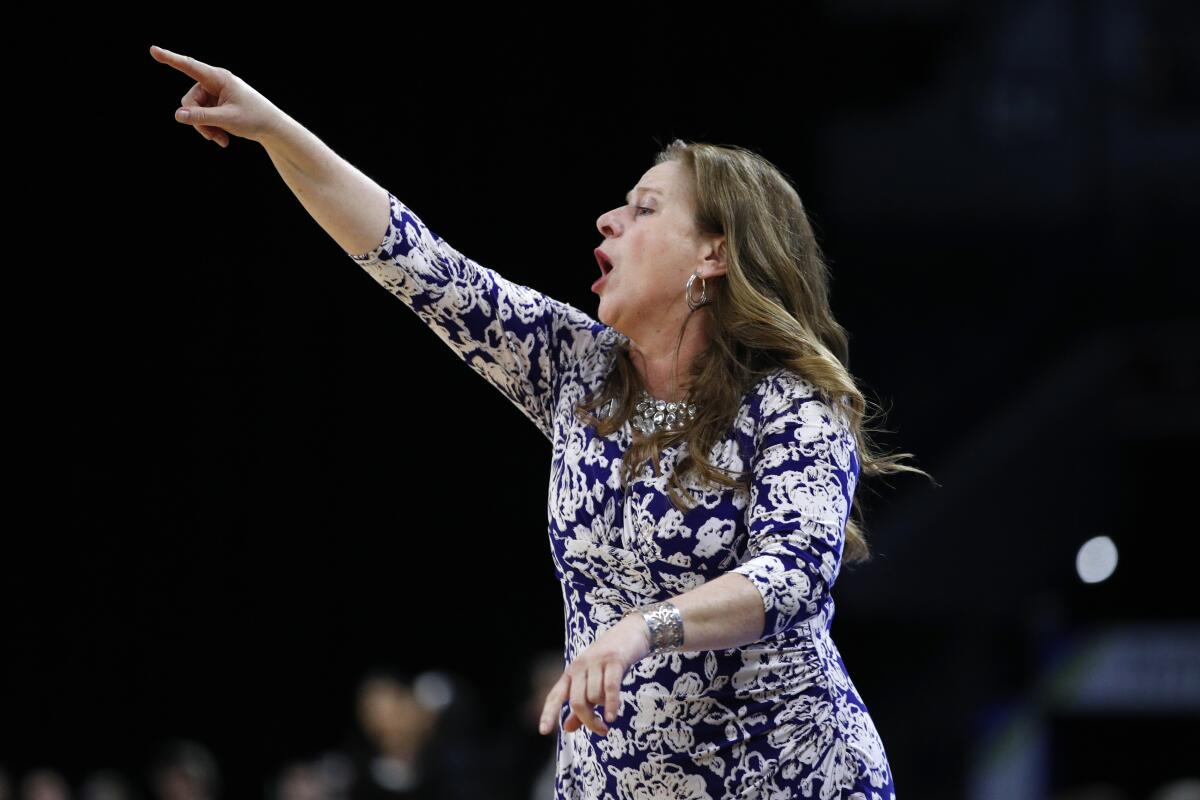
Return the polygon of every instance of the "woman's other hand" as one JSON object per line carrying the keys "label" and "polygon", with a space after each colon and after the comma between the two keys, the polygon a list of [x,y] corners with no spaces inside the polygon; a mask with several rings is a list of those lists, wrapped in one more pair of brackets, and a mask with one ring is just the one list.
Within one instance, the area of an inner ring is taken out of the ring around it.
{"label": "woman's other hand", "polygon": [[563,704],[569,701],[572,713],[563,724],[563,731],[572,732],[585,725],[598,734],[607,735],[608,727],[594,709],[595,705],[604,704],[607,721],[614,721],[619,712],[621,683],[629,668],[650,653],[650,638],[646,622],[640,614],[631,614],[603,633],[570,663],[548,694],[539,724],[539,733],[546,734],[553,730]]}
{"label": "woman's other hand", "polygon": [[180,101],[181,108],[176,111],[175,120],[190,125],[205,138],[223,147],[228,147],[230,134],[258,142],[286,116],[278,108],[244,81],[225,68],[211,66],[188,56],[184,56],[152,45],[149,52],[157,61],[172,66],[197,81]]}

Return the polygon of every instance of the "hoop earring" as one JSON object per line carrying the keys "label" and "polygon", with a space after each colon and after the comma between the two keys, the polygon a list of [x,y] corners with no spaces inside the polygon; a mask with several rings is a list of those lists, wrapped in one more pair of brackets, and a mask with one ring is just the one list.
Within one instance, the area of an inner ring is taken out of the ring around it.
{"label": "hoop earring", "polygon": [[[705,279],[694,272],[689,278],[686,285],[685,296],[689,305],[692,310],[696,310],[705,305],[709,304]],[[700,278],[702,291],[701,298],[697,301],[693,301],[692,296],[692,287],[697,277]]]}

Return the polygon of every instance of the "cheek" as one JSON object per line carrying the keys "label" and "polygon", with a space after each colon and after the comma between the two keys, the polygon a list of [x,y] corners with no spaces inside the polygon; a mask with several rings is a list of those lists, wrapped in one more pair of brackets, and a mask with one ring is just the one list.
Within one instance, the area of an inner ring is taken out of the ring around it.
{"label": "cheek", "polygon": [[678,243],[671,241],[669,237],[640,232],[641,236],[631,243],[631,249],[639,266],[639,271],[648,276],[653,276],[655,282],[660,283],[676,268],[680,258],[680,249]]}
{"label": "cheek", "polygon": [[661,305],[670,301],[677,292],[677,280],[674,273],[660,264],[646,269],[641,280],[643,293],[646,297],[651,298],[654,304]]}
{"label": "cheek", "polygon": [[686,275],[691,271],[689,265],[694,253],[694,244],[689,240],[672,232],[658,237],[651,243],[654,254],[654,262],[661,266],[661,271],[664,275],[669,272],[671,276]]}
{"label": "cheek", "polygon": [[668,301],[682,291],[689,272],[679,264],[683,261],[681,244],[666,237],[639,230],[635,235],[631,235],[627,252],[631,262],[629,272],[622,276],[622,286],[634,295],[659,303]]}

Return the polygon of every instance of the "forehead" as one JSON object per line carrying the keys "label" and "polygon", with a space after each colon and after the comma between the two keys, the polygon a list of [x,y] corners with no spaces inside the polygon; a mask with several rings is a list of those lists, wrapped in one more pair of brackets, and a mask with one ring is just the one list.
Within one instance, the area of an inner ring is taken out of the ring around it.
{"label": "forehead", "polygon": [[642,190],[656,190],[665,197],[671,197],[679,194],[677,189],[681,176],[678,172],[680,165],[674,161],[668,161],[650,168],[642,175],[637,184],[627,195],[627,200],[631,200]]}
{"label": "forehead", "polygon": [[643,179],[653,180],[658,179],[666,181],[672,181],[676,176],[677,172],[681,167],[680,163],[674,160],[670,160],[653,166],[643,174]]}
{"label": "forehead", "polygon": [[653,186],[658,187],[669,193],[673,190],[678,178],[677,171],[680,165],[674,161],[668,161],[652,167],[645,172],[639,181],[639,186]]}

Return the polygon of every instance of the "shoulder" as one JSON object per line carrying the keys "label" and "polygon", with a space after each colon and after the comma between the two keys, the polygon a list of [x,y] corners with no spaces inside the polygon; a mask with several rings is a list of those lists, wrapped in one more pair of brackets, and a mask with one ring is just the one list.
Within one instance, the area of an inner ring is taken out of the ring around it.
{"label": "shoulder", "polygon": [[605,375],[610,370],[621,348],[627,346],[629,341],[628,337],[611,327],[603,323],[597,322],[594,331],[595,349]]}
{"label": "shoulder", "polygon": [[752,400],[760,417],[784,411],[805,401],[818,397],[819,393],[816,386],[801,375],[786,367],[778,367],[766,374],[757,383],[752,394]]}
{"label": "shoulder", "polygon": [[597,320],[595,329],[596,333],[596,340],[601,349],[608,351],[620,344],[628,341],[628,337],[611,327]]}
{"label": "shoulder", "polygon": [[604,380],[612,369],[620,346],[629,339],[614,328],[593,319],[584,331],[580,332],[579,347],[574,357],[579,366],[578,377],[580,382],[590,387]]}
{"label": "shoulder", "polygon": [[849,431],[849,419],[844,408],[830,401],[818,386],[803,376],[786,367],[778,367],[762,377],[749,395],[749,410],[755,421],[755,441],[758,447],[773,441],[785,430],[792,429],[795,436],[802,440],[807,438],[822,439],[837,437]]}

